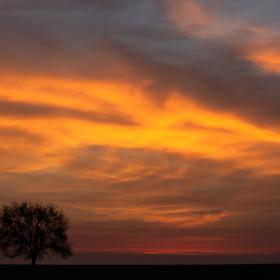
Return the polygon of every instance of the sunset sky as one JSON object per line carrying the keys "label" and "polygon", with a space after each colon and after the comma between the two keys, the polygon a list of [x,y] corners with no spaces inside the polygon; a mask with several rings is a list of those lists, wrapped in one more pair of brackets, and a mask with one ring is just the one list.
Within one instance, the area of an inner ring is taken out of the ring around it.
{"label": "sunset sky", "polygon": [[200,255],[213,256],[280,255],[280,33],[280,0],[31,0],[0,0],[0,204],[24,200],[57,204],[71,220],[70,237],[77,263],[81,255],[86,254],[89,262],[95,260],[97,254],[101,254],[105,260],[113,255]]}

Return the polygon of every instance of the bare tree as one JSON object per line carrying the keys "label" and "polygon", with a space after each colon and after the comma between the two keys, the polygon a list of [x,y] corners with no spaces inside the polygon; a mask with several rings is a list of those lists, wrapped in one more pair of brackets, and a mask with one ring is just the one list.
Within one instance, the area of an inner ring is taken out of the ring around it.
{"label": "bare tree", "polygon": [[70,244],[68,243],[67,231],[69,227],[69,222],[62,211],[58,210],[56,206],[50,204],[46,205],[38,204],[27,202],[15,203],[3,206],[0,212],[0,248],[5,256],[10,258],[23,257],[28,260],[31,260],[32,265],[35,265],[37,260],[47,256],[56,255],[65,258],[72,255]]}

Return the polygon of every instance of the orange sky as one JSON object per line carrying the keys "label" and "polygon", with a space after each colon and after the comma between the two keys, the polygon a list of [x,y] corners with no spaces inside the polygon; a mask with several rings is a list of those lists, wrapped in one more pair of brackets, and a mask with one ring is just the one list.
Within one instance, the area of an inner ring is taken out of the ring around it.
{"label": "orange sky", "polygon": [[[29,200],[57,203],[71,219],[71,241],[77,253],[101,252],[112,253],[166,254],[276,254],[280,252],[279,227],[275,221],[279,218],[280,140],[279,118],[280,56],[275,19],[265,23],[262,18],[263,5],[259,0],[252,12],[248,0],[233,7],[229,0],[220,5],[216,0],[211,4],[204,4],[200,1],[161,0],[156,3],[148,0],[134,5],[124,0],[118,5],[110,1],[86,3],[82,1],[62,1],[61,5],[44,1],[39,5],[32,1],[11,1],[10,5],[0,0],[1,21],[7,28],[0,27],[0,34],[3,45],[0,55],[0,174],[1,204],[16,200]],[[274,16],[274,1],[268,1],[265,12]],[[242,8],[250,12],[244,15]]]}

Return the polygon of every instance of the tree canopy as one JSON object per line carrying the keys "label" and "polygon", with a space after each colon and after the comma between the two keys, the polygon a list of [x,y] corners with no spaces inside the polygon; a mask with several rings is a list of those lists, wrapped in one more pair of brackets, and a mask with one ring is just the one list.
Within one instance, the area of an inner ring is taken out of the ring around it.
{"label": "tree canopy", "polygon": [[72,254],[71,248],[68,240],[67,231],[69,228],[69,221],[65,216],[63,212],[54,205],[50,204],[45,205],[36,203],[26,202],[21,203],[13,203],[9,205],[4,205],[0,211],[0,248],[5,256],[11,258],[22,257],[30,261],[34,266],[37,260],[47,256],[59,256],[63,258],[71,256]]}

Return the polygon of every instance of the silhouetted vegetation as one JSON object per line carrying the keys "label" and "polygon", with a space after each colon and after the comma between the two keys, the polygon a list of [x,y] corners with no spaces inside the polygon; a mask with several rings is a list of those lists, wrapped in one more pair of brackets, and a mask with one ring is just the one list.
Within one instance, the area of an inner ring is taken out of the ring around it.
{"label": "silhouetted vegetation", "polygon": [[68,241],[67,232],[69,226],[69,222],[62,211],[58,210],[56,206],[48,204],[49,205],[36,204],[28,202],[22,203],[15,203],[3,206],[0,212],[0,248],[4,256],[12,258],[21,257],[31,261],[32,265],[35,265],[37,260],[47,256],[55,255],[64,258],[71,256],[72,254],[70,245]]}

